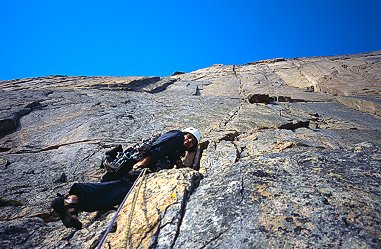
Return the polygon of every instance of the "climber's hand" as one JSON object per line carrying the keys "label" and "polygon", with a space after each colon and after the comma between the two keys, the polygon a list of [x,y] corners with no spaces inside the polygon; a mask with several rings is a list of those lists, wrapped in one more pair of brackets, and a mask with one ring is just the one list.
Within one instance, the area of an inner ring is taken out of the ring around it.
{"label": "climber's hand", "polygon": [[133,166],[133,169],[141,169],[145,167],[145,165],[139,162],[137,163]]}
{"label": "climber's hand", "polygon": [[175,163],[176,167],[178,168],[182,168],[186,167],[183,162],[182,160],[177,160]]}

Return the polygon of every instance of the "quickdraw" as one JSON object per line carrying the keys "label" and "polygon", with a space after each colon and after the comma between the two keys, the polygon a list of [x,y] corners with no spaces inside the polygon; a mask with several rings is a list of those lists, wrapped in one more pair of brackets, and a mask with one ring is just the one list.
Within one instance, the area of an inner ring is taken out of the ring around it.
{"label": "quickdraw", "polygon": [[106,167],[109,171],[117,173],[120,169],[130,161],[132,160],[134,161],[138,161],[144,158],[145,157],[147,152],[151,147],[154,141],[155,141],[160,137],[160,133],[152,136],[148,139],[143,140],[140,144],[136,144],[122,152],[118,152],[114,161],[107,163]]}

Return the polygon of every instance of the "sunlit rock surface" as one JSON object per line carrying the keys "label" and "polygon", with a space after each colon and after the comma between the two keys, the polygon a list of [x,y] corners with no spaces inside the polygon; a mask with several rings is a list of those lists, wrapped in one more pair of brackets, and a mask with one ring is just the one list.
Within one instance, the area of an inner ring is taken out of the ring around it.
{"label": "sunlit rock surface", "polygon": [[53,76],[0,82],[0,211],[0,248],[96,248],[115,212],[80,213],[84,226],[83,230],[66,229],[48,206],[57,193],[66,193],[74,182],[98,181],[102,172],[98,165],[104,151],[117,144],[129,146],[153,134],[194,125],[202,132],[201,156],[198,172],[191,169],[175,169],[147,175],[139,192],[130,225],[128,221],[133,196],[130,196],[118,217],[116,225],[105,241],[104,248],[184,248],[381,248],[381,135],[380,102],[381,80],[381,51],[343,56],[267,60],[240,65],[216,65],[185,74],[175,74],[169,77],[77,77]]}

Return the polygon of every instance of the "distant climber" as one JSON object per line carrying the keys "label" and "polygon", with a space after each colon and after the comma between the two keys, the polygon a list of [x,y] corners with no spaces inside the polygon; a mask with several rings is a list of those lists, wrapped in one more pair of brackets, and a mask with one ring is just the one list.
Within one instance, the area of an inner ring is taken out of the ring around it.
{"label": "distant climber", "polygon": [[189,127],[182,131],[178,130],[173,130],[153,139],[145,141],[142,145],[128,148],[124,152],[121,145],[107,152],[105,157],[102,163],[108,171],[102,177],[101,182],[97,183],[74,183],[71,188],[68,195],[60,195],[52,201],[51,207],[57,212],[65,227],[73,227],[77,229],[82,229],[82,224],[77,218],[78,212],[83,211],[90,212],[109,209],[116,205],[120,204],[132,186],[137,176],[132,171],[147,168],[153,172],[163,169],[169,169],[176,165],[179,167],[184,167],[181,160],[181,156],[184,156],[186,151],[190,151],[195,150],[200,140],[200,133],[196,128]]}

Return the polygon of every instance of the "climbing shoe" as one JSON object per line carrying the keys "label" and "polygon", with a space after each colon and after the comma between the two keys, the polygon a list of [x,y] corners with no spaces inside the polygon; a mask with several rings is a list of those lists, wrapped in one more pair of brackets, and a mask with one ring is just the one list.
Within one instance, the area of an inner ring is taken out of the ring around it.
{"label": "climbing shoe", "polygon": [[66,207],[65,208],[64,202],[65,198],[63,196],[59,196],[52,201],[51,206],[54,210],[59,216],[65,227],[70,228],[68,227],[73,227],[79,230],[80,229],[82,228],[82,223],[75,217],[77,216],[72,216]]}

